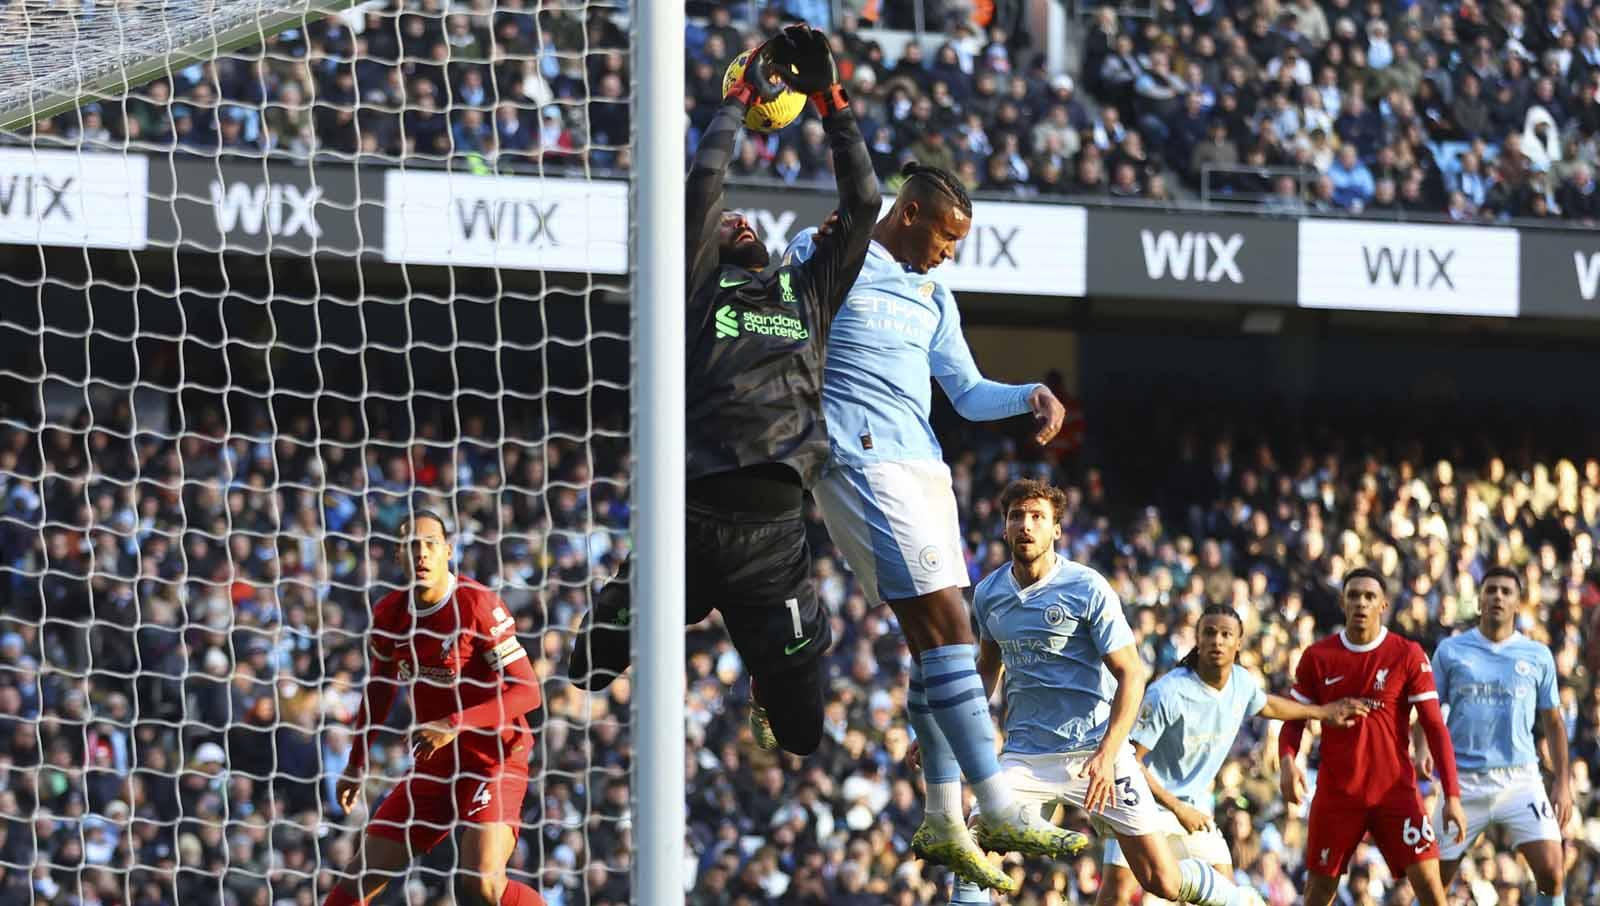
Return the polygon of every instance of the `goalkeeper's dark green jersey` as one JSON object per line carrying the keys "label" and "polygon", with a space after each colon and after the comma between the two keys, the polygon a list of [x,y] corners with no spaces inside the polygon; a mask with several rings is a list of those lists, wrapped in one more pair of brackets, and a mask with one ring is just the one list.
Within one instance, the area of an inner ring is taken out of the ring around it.
{"label": "goalkeeper's dark green jersey", "polygon": [[719,262],[718,230],[723,214],[723,179],[745,109],[735,101],[722,105],[701,141],[687,184],[688,245],[687,378],[687,479],[777,463],[792,468],[806,488],[813,484],[829,451],[822,411],[823,365],[830,322],[862,267],[881,200],[868,152],[853,114],[846,108],[825,117],[840,196],[838,226],[827,236],[817,236],[817,251],[808,261],[787,266],[778,260],[759,272]]}

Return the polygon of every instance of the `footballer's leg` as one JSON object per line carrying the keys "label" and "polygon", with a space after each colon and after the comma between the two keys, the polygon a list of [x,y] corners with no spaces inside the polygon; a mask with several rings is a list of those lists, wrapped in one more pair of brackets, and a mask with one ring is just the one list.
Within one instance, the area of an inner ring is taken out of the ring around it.
{"label": "footballer's leg", "polygon": [[596,594],[593,606],[583,619],[582,627],[575,641],[568,672],[570,681],[578,687],[595,691],[604,689],[627,669],[631,656],[630,645],[631,609],[631,557],[623,563],[614,577]]}
{"label": "footballer's leg", "polygon": [[324,906],[356,906],[368,903],[384,890],[390,881],[402,875],[414,858],[432,849],[449,833],[454,814],[448,784],[428,777],[410,776],[395,786],[371,815],[357,850],[345,868],[344,875],[324,901]]}
{"label": "footballer's leg", "polygon": [[1555,906],[1564,900],[1564,849],[1560,841],[1540,840],[1525,843],[1516,848],[1526,861],[1534,878],[1538,892],[1532,906]]}
{"label": "footballer's leg", "polygon": [[780,747],[796,755],[810,755],[821,742],[823,715],[821,659],[833,643],[832,626],[811,578],[812,559],[801,513],[745,514],[712,511],[690,506],[691,535],[717,554],[703,579],[704,594],[717,605],[730,639],[752,676],[751,728],[758,746],[769,751]]}
{"label": "footballer's leg", "polygon": [[401,875],[411,862],[412,853],[404,841],[365,833],[362,837],[355,854],[344,868],[344,876],[333,888],[323,902],[325,906],[355,906],[372,901],[384,890],[392,879]]}
{"label": "footballer's leg", "polygon": [[[1535,880],[1537,892],[1532,906],[1554,906],[1564,901],[1565,852],[1562,840],[1562,831],[1556,812],[1536,771],[1529,770],[1529,776],[1506,781],[1506,785],[1495,797],[1492,819],[1504,829],[1510,846],[1523,856]],[[1474,816],[1470,809],[1466,809],[1469,822],[1469,831]]]}
{"label": "footballer's leg", "polygon": [[1368,829],[1369,810],[1358,803],[1344,803],[1330,794],[1313,797],[1309,816],[1306,846],[1307,881],[1303,899],[1304,906],[1330,906],[1337,896],[1340,882],[1350,858]]}
{"label": "footballer's leg", "polygon": [[[1201,858],[1179,858],[1174,852],[1171,815],[1157,806],[1131,746],[1126,746],[1117,761],[1116,798],[1094,817],[1114,832],[1121,860],[1139,887],[1156,897],[1178,903],[1202,904],[1206,906],[1259,906],[1261,901],[1252,889],[1234,886],[1227,872],[1220,872]],[[1063,760],[1068,779],[1064,800],[1081,808],[1087,795],[1088,781],[1079,775],[1087,755]]]}
{"label": "footballer's leg", "polygon": [[508,878],[505,869],[515,848],[524,800],[530,780],[525,763],[507,762],[462,772],[454,783],[453,804],[464,828],[459,851],[455,889],[457,906],[542,906],[543,900],[536,891],[526,885]]}
{"label": "footballer's leg", "polygon": [[542,906],[543,900],[539,893],[526,885],[508,878],[505,870],[518,840],[515,828],[510,823],[489,823],[485,824],[470,824],[464,829],[461,839],[455,891],[457,906]]}
{"label": "footballer's leg", "polygon": [[1420,906],[1446,906],[1446,892],[1441,876],[1439,858],[1440,852],[1434,826],[1416,792],[1408,791],[1374,808],[1368,827],[1392,875],[1407,877]]}

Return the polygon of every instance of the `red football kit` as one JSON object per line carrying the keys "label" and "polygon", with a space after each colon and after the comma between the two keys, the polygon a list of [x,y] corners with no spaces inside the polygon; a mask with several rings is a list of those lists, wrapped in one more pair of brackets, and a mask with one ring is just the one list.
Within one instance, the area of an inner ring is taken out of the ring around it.
{"label": "red football kit", "polygon": [[[1321,705],[1352,696],[1375,701],[1375,710],[1346,727],[1322,723],[1321,761],[1311,807],[1306,852],[1309,870],[1334,877],[1342,875],[1356,846],[1369,830],[1396,878],[1410,865],[1438,857],[1436,834],[1419,795],[1411,754],[1410,729],[1412,709],[1416,707],[1447,796],[1459,795],[1453,750],[1440,711],[1430,663],[1418,643],[1382,629],[1375,641],[1357,647],[1342,632],[1309,646],[1299,663],[1291,696],[1304,703]],[[1292,759],[1299,748],[1304,722],[1288,721],[1279,740],[1281,757]]]}
{"label": "red football kit", "polygon": [[451,589],[439,604],[416,608],[409,589],[390,593],[375,606],[370,633],[371,675],[358,719],[350,765],[357,770],[365,766],[372,725],[383,721],[400,689],[409,688],[417,725],[444,720],[461,729],[454,742],[416,761],[412,774],[393,789],[373,814],[368,831],[377,836],[409,842],[414,853],[426,852],[448,835],[455,823],[508,823],[518,830],[528,781],[533,735],[525,714],[541,705],[539,686],[505,603],[492,591],[467,577],[453,576]]}

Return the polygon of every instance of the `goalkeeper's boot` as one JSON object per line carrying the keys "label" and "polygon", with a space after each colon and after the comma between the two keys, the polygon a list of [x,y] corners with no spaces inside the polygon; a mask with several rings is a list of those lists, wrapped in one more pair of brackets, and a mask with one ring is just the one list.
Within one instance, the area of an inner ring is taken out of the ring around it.
{"label": "goalkeeper's boot", "polygon": [[979,845],[989,851],[1064,859],[1085,849],[1089,841],[1085,835],[1060,828],[1038,816],[1036,806],[1023,802],[1018,802],[998,814],[982,813],[973,822],[973,832]]}
{"label": "goalkeeper's boot", "polygon": [[776,751],[779,747],[779,743],[773,730],[767,710],[760,703],[757,693],[757,681],[752,677],[749,717],[748,722],[757,746],[764,751]]}
{"label": "goalkeeper's boot", "polygon": [[911,850],[920,858],[947,867],[960,879],[987,889],[994,889],[1006,894],[1016,894],[1020,888],[1013,879],[993,865],[958,817],[929,812],[912,837]]}
{"label": "goalkeeper's boot", "polygon": [[779,744],[770,722],[767,710],[752,698],[749,714],[749,725],[757,745],[762,751],[774,751],[779,748]]}
{"label": "goalkeeper's boot", "polygon": [[[624,593],[606,593],[613,590],[609,586],[596,595],[594,607],[585,615],[581,629],[575,641],[568,672],[569,678],[574,685],[593,691],[603,690],[628,668],[630,660],[630,631],[632,614],[630,596]],[[620,576],[612,582],[625,582],[625,576]]]}

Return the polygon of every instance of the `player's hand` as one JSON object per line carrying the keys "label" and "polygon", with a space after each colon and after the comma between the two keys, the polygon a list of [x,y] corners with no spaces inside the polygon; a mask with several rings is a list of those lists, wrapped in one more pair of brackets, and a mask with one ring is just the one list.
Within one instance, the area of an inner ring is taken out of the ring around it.
{"label": "player's hand", "polygon": [[1175,815],[1186,832],[1193,833],[1211,829],[1213,825],[1212,816],[1186,803],[1179,802],[1174,810]]}
{"label": "player's hand", "polygon": [[1560,828],[1565,830],[1572,817],[1574,806],[1570,783],[1566,778],[1558,778],[1552,785],[1550,799],[1555,811],[1555,817]]}
{"label": "player's hand", "polygon": [[1037,428],[1034,440],[1041,445],[1048,443],[1061,429],[1065,416],[1065,408],[1048,388],[1041,384],[1032,391],[1028,400],[1031,412],[1034,416]]}
{"label": "player's hand", "polygon": [[360,772],[354,772],[347,770],[336,783],[336,800],[343,811],[347,814],[353,813],[360,794],[362,783]]}
{"label": "player's hand", "polygon": [[912,741],[907,750],[905,758],[905,762],[908,768],[913,771],[920,771],[922,760],[919,741]]}
{"label": "player's hand", "polygon": [[1436,766],[1431,752],[1425,746],[1418,749],[1415,756],[1415,763],[1417,774],[1421,779],[1433,779]]}
{"label": "player's hand", "polygon": [[1098,748],[1078,775],[1088,781],[1084,804],[1085,810],[1091,813],[1104,810],[1114,804],[1115,780],[1115,753]]}
{"label": "player's hand", "polygon": [[413,745],[413,758],[420,760],[449,745],[459,734],[459,729],[443,719],[422,725],[415,731],[415,741]]}
{"label": "player's hand", "polygon": [[748,58],[741,78],[730,85],[726,95],[747,105],[773,100],[782,95],[786,88],[784,81],[775,73],[772,55],[774,41],[769,41],[752,51]]}
{"label": "player's hand", "polygon": [[782,79],[792,90],[808,95],[824,91],[840,81],[837,66],[833,56],[828,36],[821,31],[799,23],[785,28],[766,45],[771,49],[772,72]]}
{"label": "player's hand", "polygon": [[[1467,820],[1459,796],[1446,797],[1443,812],[1443,818],[1445,827],[1440,829],[1451,834],[1453,842],[1460,844],[1466,841]],[[1453,825],[1454,831],[1449,830]]]}
{"label": "player's hand", "polygon": [[1305,796],[1307,785],[1305,774],[1295,758],[1283,758],[1280,764],[1280,791],[1286,803],[1290,805],[1299,805],[1303,800]]}
{"label": "player's hand", "polygon": [[1372,711],[1374,707],[1373,703],[1366,699],[1352,697],[1339,700],[1323,707],[1323,722],[1343,727],[1351,725]]}

